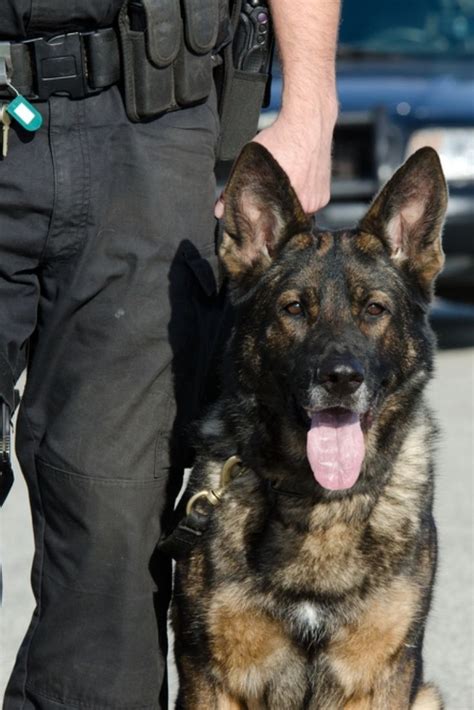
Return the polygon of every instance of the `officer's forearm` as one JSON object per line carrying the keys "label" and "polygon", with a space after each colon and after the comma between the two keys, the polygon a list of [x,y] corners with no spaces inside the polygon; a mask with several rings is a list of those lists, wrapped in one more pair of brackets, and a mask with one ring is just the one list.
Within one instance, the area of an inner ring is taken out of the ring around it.
{"label": "officer's forearm", "polygon": [[273,19],[283,67],[284,84],[281,110],[275,122],[257,135],[254,139],[268,149],[287,174],[305,212],[312,213],[326,205],[330,197],[332,136],[337,114],[337,103],[335,85],[335,55],[339,17],[340,0],[270,0]]}
{"label": "officer's forearm", "polygon": [[283,83],[282,112],[287,120],[298,119],[302,122],[324,103],[329,113],[337,114],[337,105],[335,85],[335,56],[340,10],[340,0],[270,0],[272,13],[283,70]]}

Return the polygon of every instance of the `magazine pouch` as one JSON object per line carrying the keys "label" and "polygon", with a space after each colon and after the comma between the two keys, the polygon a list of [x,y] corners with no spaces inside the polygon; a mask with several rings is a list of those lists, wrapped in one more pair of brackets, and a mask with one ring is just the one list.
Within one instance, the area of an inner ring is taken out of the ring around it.
{"label": "magazine pouch", "polygon": [[213,79],[212,66],[212,51],[216,44],[219,26],[219,7],[218,0],[182,0],[184,32],[180,51],[175,64],[175,85],[177,102],[181,105],[187,105],[201,101],[207,98],[211,92]]}
{"label": "magazine pouch", "polygon": [[119,29],[121,42],[124,99],[128,117],[133,121],[153,118],[163,113],[203,101],[209,96],[212,86],[212,51],[217,38],[220,24],[219,0],[164,0],[126,0],[119,13]]}

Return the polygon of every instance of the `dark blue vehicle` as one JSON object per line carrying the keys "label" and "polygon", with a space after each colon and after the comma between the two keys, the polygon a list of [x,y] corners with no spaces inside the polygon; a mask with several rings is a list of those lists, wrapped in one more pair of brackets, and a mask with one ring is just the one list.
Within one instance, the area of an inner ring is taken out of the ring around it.
{"label": "dark blue vehicle", "polygon": [[[338,87],[340,114],[334,140],[332,200],[330,205],[318,215],[318,223],[333,228],[351,225],[359,219],[376,191],[411,152],[424,145],[430,145],[438,150],[449,185],[450,201],[444,239],[447,263],[437,289],[444,295],[466,298],[473,284],[474,266],[474,0],[344,0],[338,55]],[[277,71],[273,81],[271,104],[261,117],[261,126],[271,123],[280,104],[281,79]]]}

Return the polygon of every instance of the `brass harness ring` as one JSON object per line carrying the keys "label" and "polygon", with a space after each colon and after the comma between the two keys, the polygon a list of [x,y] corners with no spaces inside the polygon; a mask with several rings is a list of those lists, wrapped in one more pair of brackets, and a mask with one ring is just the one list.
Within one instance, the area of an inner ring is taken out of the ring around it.
{"label": "brass harness ring", "polygon": [[215,506],[219,504],[225,490],[235,476],[232,476],[235,467],[241,463],[241,459],[237,456],[233,454],[225,463],[221,471],[219,483],[219,488],[199,491],[190,498],[186,507],[186,515],[190,515],[196,502],[201,499],[206,499],[211,505]]}

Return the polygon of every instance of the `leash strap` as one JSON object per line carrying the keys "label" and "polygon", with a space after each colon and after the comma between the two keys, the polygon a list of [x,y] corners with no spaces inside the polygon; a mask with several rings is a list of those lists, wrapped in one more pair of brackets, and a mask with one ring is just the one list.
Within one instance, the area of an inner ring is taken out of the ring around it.
{"label": "leash strap", "polygon": [[166,537],[158,543],[158,550],[175,560],[181,559],[189,555],[192,550],[202,537],[209,527],[213,508],[212,504],[200,502],[199,510],[195,508],[181,520],[175,529]]}

